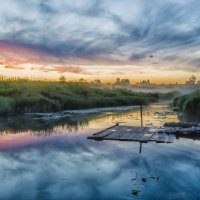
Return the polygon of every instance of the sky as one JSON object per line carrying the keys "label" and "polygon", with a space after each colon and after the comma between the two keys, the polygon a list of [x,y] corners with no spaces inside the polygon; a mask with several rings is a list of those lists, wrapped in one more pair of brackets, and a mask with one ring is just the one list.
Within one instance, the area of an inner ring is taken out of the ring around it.
{"label": "sky", "polygon": [[183,82],[193,74],[200,78],[200,0],[86,0],[64,0],[60,1],[56,0],[0,0],[0,74],[7,76],[11,76],[49,78],[57,78],[64,74],[68,80],[83,78],[90,80],[95,79],[100,79],[104,81],[114,81],[117,77],[124,78],[128,78],[134,82],[140,80],[149,79],[155,82]]}

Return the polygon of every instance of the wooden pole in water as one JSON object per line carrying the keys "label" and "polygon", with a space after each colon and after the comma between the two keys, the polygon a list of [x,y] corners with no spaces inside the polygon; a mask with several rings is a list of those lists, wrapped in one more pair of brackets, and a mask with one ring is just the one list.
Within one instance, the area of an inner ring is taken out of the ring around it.
{"label": "wooden pole in water", "polygon": [[140,107],[140,111],[141,121],[141,128],[143,125],[143,108],[141,103]]}
{"label": "wooden pole in water", "polygon": [[[143,107],[141,103],[140,107],[140,111],[141,121],[141,127],[143,127]],[[142,151],[142,142],[140,142],[140,150],[139,152],[141,155]]]}
{"label": "wooden pole in water", "polygon": [[142,142],[140,142],[140,148],[139,152],[141,155],[142,151]]}

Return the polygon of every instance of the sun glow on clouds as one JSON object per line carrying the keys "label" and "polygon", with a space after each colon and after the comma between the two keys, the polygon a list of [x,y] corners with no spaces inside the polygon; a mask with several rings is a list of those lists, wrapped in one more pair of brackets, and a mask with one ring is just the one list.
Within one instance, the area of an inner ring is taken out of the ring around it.
{"label": "sun glow on clouds", "polygon": [[133,80],[150,79],[156,82],[182,81],[188,78],[191,74],[200,75],[200,61],[199,57],[200,47],[200,33],[199,29],[200,25],[199,18],[200,3],[196,0],[153,0],[150,2],[147,0],[124,0],[123,2],[119,0],[78,0],[74,2],[67,0],[60,1],[52,0],[44,2],[40,0],[31,1],[21,0],[23,1],[8,0],[1,3],[0,12],[0,74],[11,76],[24,76],[54,78],[59,77],[62,73],[71,79],[83,78],[90,79],[98,78],[104,80],[113,80],[117,77],[129,78]]}
{"label": "sun glow on clouds", "polygon": [[[128,78],[135,82],[144,79],[150,79],[156,82],[169,82],[170,80],[175,82],[177,81],[182,82],[189,77],[188,76],[196,71],[198,72],[197,68],[191,67],[186,74],[184,69],[183,71],[181,65],[180,68],[178,62],[175,69],[173,69],[169,66],[165,65],[165,62],[161,61],[156,58],[148,58],[144,59],[139,62],[123,60],[124,58],[122,54],[122,59],[115,60],[113,55],[109,58],[98,58],[94,59],[80,58],[63,58],[65,57],[59,58],[54,55],[49,54],[22,46],[8,43],[4,42],[1,42],[0,53],[0,73],[7,76],[11,76],[43,78],[58,78],[61,74],[67,77],[72,80],[75,79],[84,78],[89,80],[96,79],[100,79],[104,81],[114,81],[117,77]],[[151,65],[151,59],[154,59],[154,63]],[[162,64],[161,70],[159,70],[161,62]],[[177,73],[180,75],[177,78]],[[149,62],[145,61],[149,59]]]}

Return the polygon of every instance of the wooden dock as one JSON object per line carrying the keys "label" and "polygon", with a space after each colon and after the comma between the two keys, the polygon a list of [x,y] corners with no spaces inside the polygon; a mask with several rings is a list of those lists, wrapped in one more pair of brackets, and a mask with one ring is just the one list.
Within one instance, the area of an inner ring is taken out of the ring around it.
{"label": "wooden dock", "polygon": [[131,126],[123,126],[116,124],[116,125],[103,130],[99,132],[95,133],[91,136],[87,137],[88,139],[92,139],[100,141],[103,140],[109,140],[128,141],[136,141],[142,143],[153,142],[153,141],[157,143],[171,143],[174,141],[175,137],[175,136],[171,134],[159,133],[159,128],[157,127],[151,127]]}

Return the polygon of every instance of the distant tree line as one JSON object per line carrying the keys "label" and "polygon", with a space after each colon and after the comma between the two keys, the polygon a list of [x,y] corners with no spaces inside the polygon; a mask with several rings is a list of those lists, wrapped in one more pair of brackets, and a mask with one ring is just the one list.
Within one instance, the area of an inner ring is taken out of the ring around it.
{"label": "distant tree line", "polygon": [[117,78],[115,82],[116,85],[127,85],[131,84],[130,80],[128,79],[123,79]]}
{"label": "distant tree line", "polygon": [[[100,79],[96,79],[89,82],[89,81],[83,78],[78,79],[80,80],[76,80],[70,81],[65,75],[61,75],[58,79],[38,78],[26,77],[10,77],[4,76],[0,74],[0,82],[29,82],[33,81],[40,82],[61,82],[59,83],[72,82],[84,83],[88,84],[101,85],[103,84]],[[107,85],[113,85],[126,86],[131,85],[131,81],[128,79],[121,79],[118,77],[113,83],[109,82],[104,84]],[[200,80],[197,80],[197,76],[193,75],[186,81],[185,80],[185,85],[200,85]],[[139,85],[155,85],[148,79],[146,80],[142,80],[137,82],[136,84]],[[177,82],[173,84],[166,84],[164,83],[158,85],[178,85],[178,82]]]}

